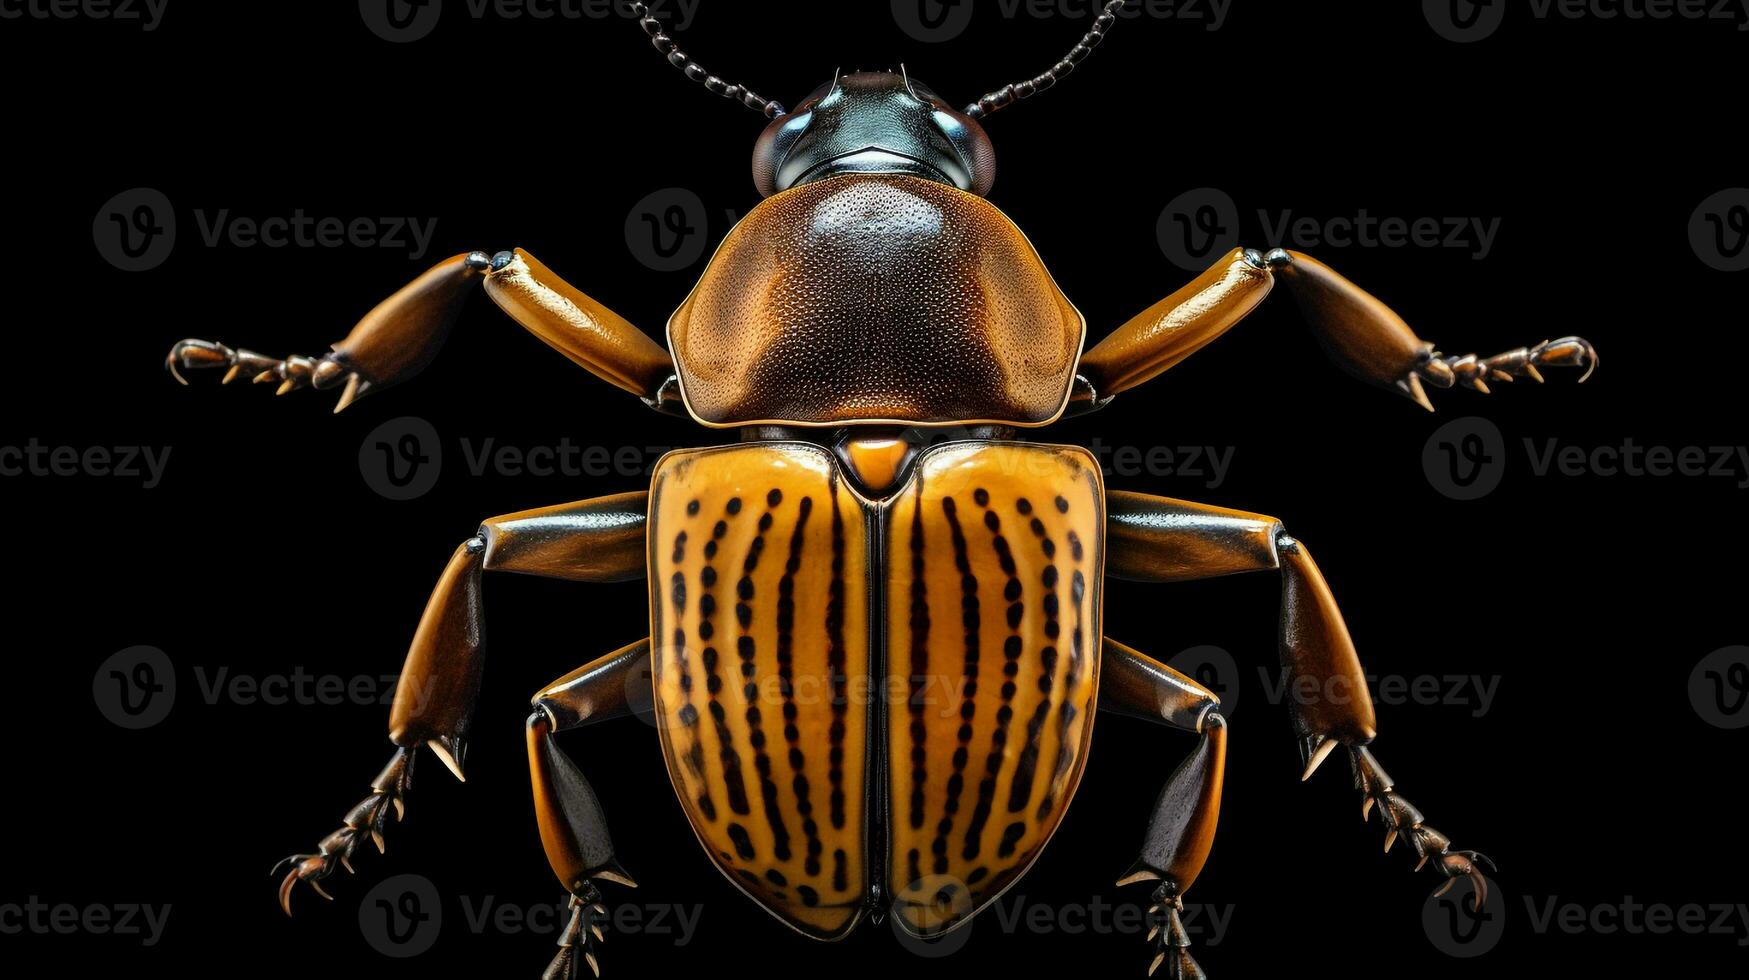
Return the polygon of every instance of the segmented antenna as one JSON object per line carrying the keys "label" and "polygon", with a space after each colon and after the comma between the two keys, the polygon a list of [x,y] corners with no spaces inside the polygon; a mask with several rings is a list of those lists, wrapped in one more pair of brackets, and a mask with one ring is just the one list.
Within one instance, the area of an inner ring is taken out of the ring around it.
{"label": "segmented antenna", "polygon": [[663,31],[661,23],[651,13],[647,3],[633,2],[630,7],[640,26],[650,37],[653,46],[690,79],[703,85],[708,91],[726,98],[737,100],[769,119],[784,115],[786,110],[780,103],[762,98],[743,85],[730,83],[709,73],[678,47],[677,43]]}
{"label": "segmented antenna", "polygon": [[980,119],[1021,99],[1028,98],[1051,87],[1071,72],[1103,40],[1106,33],[1116,22],[1116,15],[1125,5],[1126,0],[1111,0],[1096,18],[1092,27],[1065,57],[1046,71],[1030,80],[1008,85],[985,95],[965,109],[965,113],[975,119]]}

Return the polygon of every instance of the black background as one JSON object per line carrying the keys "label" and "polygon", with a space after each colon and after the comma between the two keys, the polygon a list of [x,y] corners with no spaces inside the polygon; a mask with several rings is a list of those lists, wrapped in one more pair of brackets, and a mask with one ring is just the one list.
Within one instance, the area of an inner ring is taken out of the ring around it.
{"label": "black background", "polygon": [[[671,448],[720,438],[599,383],[476,301],[437,362],[416,381],[330,417],[331,394],[175,385],[159,365],[173,340],[197,335],[270,352],[320,352],[376,301],[442,255],[520,246],[654,335],[702,268],[653,273],[626,247],[627,214],[650,192],[685,187],[704,203],[711,242],[758,201],[746,169],[757,117],[683,82],[624,20],[470,19],[455,2],[429,39],[390,45],[366,30],[352,4],[172,4],[157,31],[88,20],[0,21],[10,86],[5,444],[174,447],[160,487],[121,478],[9,476],[6,839],[0,902],[172,904],[165,936],[0,935],[0,956],[25,973],[135,966],[200,975],[537,975],[552,935],[467,930],[459,901],[557,902],[533,824],[520,730],[529,692],[647,630],[642,585],[592,588],[513,577],[488,582],[491,659],[464,787],[428,758],[386,856],[365,855],[330,906],[301,890],[290,922],[276,908],[269,866],[327,834],[387,757],[383,707],[205,703],[196,673],[378,675],[395,671],[438,568],[484,516],[640,487],[640,477],[470,476],[458,441]],[[1218,643],[1241,665],[1221,837],[1191,898],[1232,916],[1224,941],[1196,952],[1217,979],[1280,969],[1475,977],[1489,966],[1543,964],[1635,974],[1672,961],[1689,977],[1737,974],[1749,934],[1685,936],[1537,930],[1525,904],[1732,903],[1744,899],[1741,815],[1720,796],[1741,787],[1743,734],[1704,723],[1686,695],[1690,671],[1709,651],[1743,641],[1738,478],[1533,477],[1524,438],[1584,447],[1740,445],[1741,278],[1706,266],[1688,241],[1689,216],[1709,194],[1744,183],[1737,98],[1744,40],[1733,23],[1533,18],[1516,5],[1495,37],[1463,46],[1439,38],[1417,4],[1238,4],[1218,32],[1182,18],[1128,21],[1068,84],[991,120],[1001,171],[991,198],[1027,231],[1097,337],[1191,277],[1162,258],[1155,221],[1181,191],[1216,186],[1237,201],[1245,244],[1272,246],[1256,214],[1500,217],[1495,249],[1479,262],[1466,249],[1305,246],[1390,303],[1445,350],[1490,353],[1573,332],[1593,339],[1605,361],[1593,380],[1434,393],[1438,416],[1334,371],[1284,296],[1169,375],[1046,437],[1081,444],[1233,447],[1229,479],[1112,475],[1110,485],[1276,514],[1319,556],[1372,672],[1497,679],[1494,704],[1380,704],[1377,754],[1433,825],[1500,862],[1505,941],[1481,961],[1447,957],[1423,933],[1422,904],[1435,879],[1365,825],[1339,759],[1304,786],[1283,712],[1265,699],[1256,668],[1272,665],[1278,581],[1270,574],[1173,587],[1109,586],[1106,632],[1160,656]],[[608,975],[701,969],[951,976],[1013,968],[1137,976],[1151,953],[1139,935],[1004,929],[986,912],[956,955],[919,958],[881,926],[829,947],[791,935],[712,870],[674,804],[652,729],[626,720],[564,739],[604,795],[622,858],[644,886],[609,902],[700,907],[696,936],[609,935]],[[843,68],[900,63],[955,102],[1046,66],[1085,29],[1085,20],[1003,16],[984,2],[964,35],[935,45],[906,36],[886,3],[706,3],[683,40],[707,67],[788,103]],[[1133,857],[1151,801],[1191,740],[1127,720],[1101,718],[1081,793],[1045,857],[1006,899],[1058,910],[1145,897],[1111,884]],[[435,244],[418,262],[397,248],[206,247],[194,211],[438,218]],[[361,938],[357,904],[377,879],[421,872],[444,894],[446,926],[430,953],[387,960]],[[1473,503],[1448,499],[1422,473],[1423,446],[1440,423],[1476,413],[1500,425],[1511,461],[1498,492]],[[181,232],[169,261],[149,272],[119,272],[93,248],[92,218],[113,194],[152,186],[174,201]],[[429,420],[449,457],[435,490],[411,502],[386,500],[360,478],[358,447],[373,428],[403,414]],[[117,649],[161,647],[176,665],[177,705],[164,723],[137,733],[114,726],[93,706],[92,674]]]}

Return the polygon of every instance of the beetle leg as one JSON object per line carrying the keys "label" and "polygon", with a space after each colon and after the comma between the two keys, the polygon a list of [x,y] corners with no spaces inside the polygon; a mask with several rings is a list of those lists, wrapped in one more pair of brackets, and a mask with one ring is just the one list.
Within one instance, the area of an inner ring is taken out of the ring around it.
{"label": "beetle leg", "polygon": [[569,920],[558,941],[560,949],[543,975],[543,980],[576,980],[585,964],[599,977],[598,945],[605,937],[601,925],[608,917],[595,881],[604,880],[637,887],[616,859],[599,798],[579,768],[556,746],[555,734],[630,714],[628,686],[649,683],[650,643],[646,638],[582,667],[535,695],[526,733],[536,812],[543,846],[556,876],[571,895]]}
{"label": "beetle leg", "polygon": [[165,365],[179,381],[186,382],[180,371],[226,367],[226,383],[246,374],[258,382],[277,382],[279,395],[307,386],[322,389],[343,387],[336,413],[366,394],[412,378],[436,356],[473,288],[482,282],[493,301],[529,331],[594,374],[643,398],[652,407],[673,412],[678,405],[672,360],[665,349],[622,318],[568,284],[522,250],[489,255],[475,251],[446,259],[376,306],[326,354],[318,357],[295,355],[279,359],[205,340],[185,339],[173,345]]}
{"label": "beetle leg", "polygon": [[1426,824],[1420,811],[1394,791],[1392,781],[1365,746],[1352,746],[1349,750],[1356,787],[1363,795],[1362,820],[1367,820],[1376,805],[1386,829],[1385,849],[1387,853],[1400,836],[1406,836],[1419,859],[1415,870],[1426,865],[1430,858],[1434,861],[1434,868],[1445,881],[1435,892],[1435,896],[1443,894],[1453,886],[1459,877],[1470,877],[1474,887],[1474,905],[1478,912],[1486,901],[1488,882],[1481,869],[1496,870],[1493,862],[1483,854],[1472,850],[1451,851],[1449,838]]}
{"label": "beetle leg", "polygon": [[1302,780],[1309,778],[1339,744],[1348,747],[1358,786],[1364,796],[1363,817],[1377,804],[1387,829],[1386,849],[1401,835],[1406,835],[1424,862],[1431,857],[1448,884],[1459,875],[1474,878],[1481,893],[1480,867],[1492,863],[1474,851],[1451,851],[1448,838],[1424,824],[1420,812],[1394,793],[1391,782],[1366,747],[1376,737],[1376,720],[1363,670],[1335,598],[1303,543],[1288,535],[1276,518],[1136,493],[1114,492],[1108,495],[1107,573],[1115,578],[1149,582],[1183,581],[1265,569],[1279,570],[1283,579],[1279,645],[1290,717],[1300,750]]}
{"label": "beetle leg", "polygon": [[291,855],[274,866],[273,873],[288,865],[292,868],[279,887],[279,901],[287,916],[291,914],[290,896],[296,884],[303,881],[324,898],[333,899],[319,884],[341,866],[352,873],[351,858],[364,836],[368,834],[380,852],[384,847],[383,832],[391,809],[398,821],[404,812],[404,796],[410,788],[415,753],[410,747],[400,747],[372,784],[372,794],[348,811],[341,828],[322,840],[316,853]]}
{"label": "beetle leg", "polygon": [[179,382],[187,383],[180,371],[226,367],[225,383],[248,374],[258,383],[278,382],[277,393],[282,395],[306,386],[320,389],[343,388],[334,412],[341,411],[361,396],[413,376],[430,362],[446,337],[468,295],[489,270],[492,261],[482,252],[453,256],[430,269],[369,312],[346,337],[319,359],[295,354],[282,360],[204,340],[186,339],[173,345],[165,364]]}
{"label": "beetle leg", "polygon": [[1213,846],[1224,777],[1226,726],[1215,695],[1196,681],[1108,637],[1102,645],[1099,701],[1100,707],[1201,735],[1196,751],[1172,774],[1156,803],[1139,859],[1117,884],[1158,881],[1148,914],[1150,940],[1156,949],[1148,971],[1151,976],[1164,965],[1167,980],[1202,980],[1206,976],[1188,951],[1191,942],[1182,922],[1183,896],[1200,872]]}
{"label": "beetle leg", "polygon": [[1134,317],[1083,355],[1073,407],[1082,412],[1101,407],[1113,396],[1158,376],[1236,325],[1262,301],[1278,278],[1285,282],[1330,358],[1346,372],[1373,384],[1395,390],[1431,411],[1424,384],[1446,389],[1456,384],[1487,394],[1487,382],[1526,377],[1542,381],[1538,367],[1584,367],[1583,382],[1599,362],[1594,347],[1581,337],[1567,337],[1489,357],[1442,355],[1420,337],[1389,307],[1314,258],[1280,248],[1264,253],[1254,249],[1236,249],[1187,286]]}
{"label": "beetle leg", "polygon": [[478,534],[458,547],[441,575],[418,626],[397,685],[390,721],[390,739],[397,747],[392,760],[372,784],[372,794],[347,812],[342,827],[321,841],[316,852],[293,855],[274,867],[291,866],[279,889],[280,903],[289,916],[294,886],[301,880],[327,898],[320,884],[340,866],[352,871],[351,859],[366,834],[380,851],[389,814],[402,817],[417,752],[428,747],[460,779],[464,779],[467,739],[484,663],[484,628],[481,597],[482,572],[499,570],[586,582],[610,582],[641,578],[644,572],[647,493],[629,493],[511,514],[485,521]]}
{"label": "beetle leg", "polygon": [[1461,385],[1484,394],[1491,393],[1486,384],[1488,380],[1509,382],[1525,376],[1539,383],[1545,381],[1537,367],[1557,366],[1586,368],[1580,382],[1588,379],[1598,364],[1597,352],[1588,341],[1578,337],[1565,337],[1528,348],[1520,348],[1485,359],[1472,354],[1451,357],[1432,350],[1415,369],[1414,376],[1442,388]]}

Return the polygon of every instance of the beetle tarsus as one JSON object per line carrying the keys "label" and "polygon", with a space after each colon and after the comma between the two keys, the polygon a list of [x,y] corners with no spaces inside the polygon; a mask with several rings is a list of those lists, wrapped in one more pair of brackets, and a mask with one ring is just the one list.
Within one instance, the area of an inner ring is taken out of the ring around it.
{"label": "beetle tarsus", "polygon": [[1510,382],[1518,378],[1529,378],[1539,383],[1545,381],[1538,367],[1568,367],[1586,369],[1579,380],[1582,384],[1595,370],[1599,362],[1595,347],[1583,337],[1569,336],[1527,347],[1522,347],[1487,358],[1482,358],[1474,354],[1446,355],[1430,350],[1400,385],[1415,400],[1431,410],[1433,405],[1420,393],[1422,381],[1442,389],[1460,386],[1485,394],[1491,393],[1488,381]]}
{"label": "beetle tarsus", "polygon": [[1160,975],[1164,980],[1206,980],[1206,975],[1189,952],[1190,940],[1181,918],[1183,903],[1175,887],[1169,882],[1163,882],[1152,895],[1147,920],[1150,928],[1148,939],[1155,947],[1155,954],[1148,967],[1148,976]]}
{"label": "beetle tarsus", "polygon": [[1350,747],[1357,789],[1363,793],[1362,819],[1367,820],[1376,806],[1386,829],[1385,850],[1389,851],[1399,837],[1407,837],[1419,859],[1416,871],[1432,860],[1434,868],[1445,881],[1434,891],[1436,896],[1444,894],[1463,876],[1473,883],[1475,907],[1479,910],[1486,901],[1487,881],[1482,869],[1497,870],[1491,859],[1474,850],[1450,850],[1450,839],[1425,823],[1420,811],[1395,792],[1392,781],[1365,746]]}
{"label": "beetle tarsus", "polygon": [[221,382],[227,384],[247,375],[257,384],[276,383],[276,394],[283,395],[307,386],[320,390],[343,385],[341,397],[334,411],[339,412],[371,390],[372,384],[360,374],[340,362],[333,351],[319,359],[295,354],[282,359],[275,358],[245,349],[232,349],[220,343],[195,339],[184,339],[174,344],[166,360],[166,367],[179,383],[189,384],[181,371],[228,368]]}
{"label": "beetle tarsus", "polygon": [[580,980],[582,966],[586,964],[594,977],[599,977],[601,972],[597,952],[598,945],[605,940],[603,924],[607,921],[607,911],[601,900],[600,892],[592,882],[585,882],[579,892],[572,893],[569,904],[570,918],[558,941],[559,951],[542,975],[542,980]]}
{"label": "beetle tarsus", "polygon": [[404,797],[410,787],[415,751],[408,747],[400,747],[372,784],[372,794],[353,807],[344,818],[342,827],[319,842],[317,852],[291,855],[274,866],[273,874],[289,864],[291,870],[281,882],[278,892],[280,905],[288,916],[292,914],[291,897],[297,883],[302,880],[325,899],[333,899],[319,884],[341,866],[352,874],[351,857],[364,837],[368,835],[380,853],[384,850],[383,832],[392,810],[397,821],[404,815]]}

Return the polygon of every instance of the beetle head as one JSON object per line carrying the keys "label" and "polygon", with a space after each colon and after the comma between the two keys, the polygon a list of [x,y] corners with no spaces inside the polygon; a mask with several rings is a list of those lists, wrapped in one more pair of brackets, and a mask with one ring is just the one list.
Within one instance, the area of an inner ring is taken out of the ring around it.
{"label": "beetle head", "polygon": [[973,118],[950,107],[929,88],[901,72],[844,72],[809,95],[793,112],[776,117],[763,132],[754,150],[753,175],[761,195],[769,196],[790,187],[849,172],[910,174],[945,183],[981,196],[989,191],[995,172],[994,150],[984,129]]}

